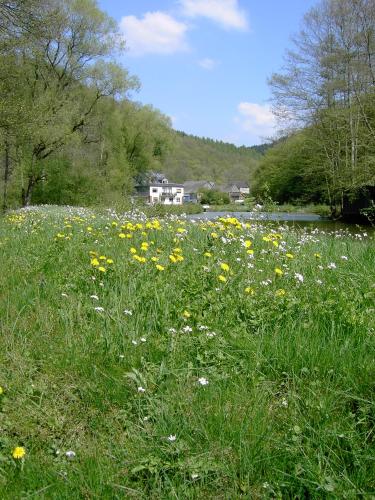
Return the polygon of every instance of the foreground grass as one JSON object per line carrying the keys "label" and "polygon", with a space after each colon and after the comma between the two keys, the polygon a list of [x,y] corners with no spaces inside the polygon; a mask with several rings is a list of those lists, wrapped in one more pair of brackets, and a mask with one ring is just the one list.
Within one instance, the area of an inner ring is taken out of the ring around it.
{"label": "foreground grass", "polygon": [[[281,227],[257,224],[243,226],[231,218],[214,223],[167,220],[129,221],[114,214],[96,215],[89,211],[51,209],[12,214],[0,223],[0,246],[2,259],[0,312],[1,316],[0,415],[0,498],[179,498],[345,498],[375,495],[374,442],[375,242],[362,235],[300,233]],[[25,458],[14,459],[11,452],[18,446],[25,448]]]}

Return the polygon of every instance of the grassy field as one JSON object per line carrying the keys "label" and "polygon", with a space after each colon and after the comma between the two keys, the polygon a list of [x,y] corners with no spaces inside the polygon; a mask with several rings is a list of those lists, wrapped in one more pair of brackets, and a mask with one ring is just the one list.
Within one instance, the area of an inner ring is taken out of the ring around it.
{"label": "grassy field", "polygon": [[0,251],[2,267],[0,277],[1,358],[0,371],[0,498],[97,499],[101,498],[213,498],[375,498],[375,362],[375,241],[364,234],[297,232],[287,228],[261,224],[243,225],[231,217],[217,222],[189,222],[173,217],[147,220],[140,215],[134,220],[109,212],[50,207],[9,214],[0,221]]}

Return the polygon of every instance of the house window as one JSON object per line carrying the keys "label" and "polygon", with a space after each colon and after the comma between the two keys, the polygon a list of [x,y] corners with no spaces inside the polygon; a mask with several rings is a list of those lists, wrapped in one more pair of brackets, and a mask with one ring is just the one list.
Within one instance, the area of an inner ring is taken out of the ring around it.
{"label": "house window", "polygon": [[155,193],[159,192],[158,191],[157,188],[152,188],[152,192]]}
{"label": "house window", "polygon": [[173,197],[171,197],[170,196],[169,201],[173,203]]}
{"label": "house window", "polygon": [[176,203],[180,203],[180,199],[178,196],[176,199]]}
{"label": "house window", "polygon": [[177,189],[177,191],[176,189],[177,193],[181,193],[181,189]]}

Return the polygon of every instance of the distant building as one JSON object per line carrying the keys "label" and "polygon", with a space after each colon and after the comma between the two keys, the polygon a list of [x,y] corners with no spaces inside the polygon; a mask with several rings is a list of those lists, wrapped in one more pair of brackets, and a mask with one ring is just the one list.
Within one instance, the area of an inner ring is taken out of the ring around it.
{"label": "distant building", "polygon": [[207,181],[201,180],[203,181],[187,181],[183,184],[184,188],[184,203],[198,203],[201,197],[200,195],[200,191],[206,189],[215,189],[215,183],[211,181]]}
{"label": "distant building", "polygon": [[241,181],[237,181],[229,184],[227,188],[227,192],[232,202],[245,199],[250,193],[250,189],[248,184],[245,182]]}
{"label": "distant building", "polygon": [[152,204],[177,205],[182,205],[184,194],[184,187],[182,184],[170,183],[164,174],[151,172],[149,176],[148,181],[138,185],[135,187],[138,197],[143,198],[147,203]]}

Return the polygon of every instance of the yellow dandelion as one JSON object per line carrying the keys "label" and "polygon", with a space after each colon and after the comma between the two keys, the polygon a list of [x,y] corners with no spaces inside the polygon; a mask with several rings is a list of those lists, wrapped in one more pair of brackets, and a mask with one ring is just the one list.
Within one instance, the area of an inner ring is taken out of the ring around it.
{"label": "yellow dandelion", "polygon": [[119,233],[118,237],[119,235],[119,238],[123,239],[126,238],[126,234],[122,233]]}
{"label": "yellow dandelion", "polygon": [[253,243],[249,240],[247,240],[243,243],[245,244],[245,248],[249,248],[252,244]]}
{"label": "yellow dandelion", "polygon": [[221,263],[221,265],[220,266],[223,271],[228,272],[230,268],[230,266],[229,265],[225,263]]}
{"label": "yellow dandelion", "polygon": [[160,259],[157,257],[153,256],[151,259],[152,262],[156,262]]}
{"label": "yellow dandelion", "polygon": [[177,262],[177,258],[173,255],[171,255],[173,254],[169,255],[169,260],[170,258],[171,262],[175,263]]}
{"label": "yellow dandelion", "polygon": [[286,257],[290,259],[294,259],[294,255],[290,253],[286,253]]}
{"label": "yellow dandelion", "polygon": [[106,260],[107,264],[113,264],[114,263],[113,259],[108,259]]}
{"label": "yellow dandelion", "polygon": [[218,238],[218,234],[216,232],[212,232],[211,235],[211,237],[215,239]]}
{"label": "yellow dandelion", "polygon": [[254,289],[250,287],[246,287],[245,289],[245,293],[250,295],[254,295],[255,293]]}
{"label": "yellow dandelion", "polygon": [[23,447],[18,446],[13,449],[12,454],[13,458],[18,460],[24,458],[26,454],[25,448]]}
{"label": "yellow dandelion", "polygon": [[275,296],[277,297],[281,297],[285,295],[286,293],[287,292],[283,289],[278,289],[277,291],[276,289]]}
{"label": "yellow dandelion", "polygon": [[221,275],[218,276],[219,281],[223,282],[227,282],[227,278],[225,276]]}
{"label": "yellow dandelion", "polygon": [[99,260],[106,260],[106,256],[102,255],[99,257]]}
{"label": "yellow dandelion", "polygon": [[136,248],[132,247],[130,249],[130,253],[134,255],[138,252],[137,251]]}
{"label": "yellow dandelion", "polygon": [[0,394],[1,396],[4,392],[3,386],[2,388],[0,385]]}
{"label": "yellow dandelion", "polygon": [[106,268],[102,266],[98,267],[98,270],[101,272],[105,273],[106,272]]}
{"label": "yellow dandelion", "polygon": [[91,258],[91,265],[94,266],[99,266],[99,260],[97,258],[93,258],[92,260]]}
{"label": "yellow dandelion", "polygon": [[250,249],[248,249],[247,252],[247,254],[252,255],[254,254],[254,250]]}
{"label": "yellow dandelion", "polygon": [[164,271],[165,269],[165,267],[161,266],[163,265],[157,264],[156,267],[157,270],[160,271]]}
{"label": "yellow dandelion", "polygon": [[208,252],[206,252],[205,251],[204,256],[210,258],[212,257],[212,253]]}
{"label": "yellow dandelion", "polygon": [[319,253],[314,253],[314,257],[317,258],[321,258],[321,254]]}
{"label": "yellow dandelion", "polygon": [[282,270],[279,268],[275,268],[275,270],[274,270],[276,275],[278,276],[282,276],[284,274]]}

